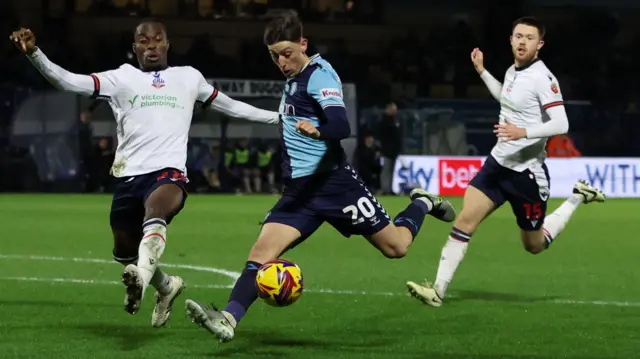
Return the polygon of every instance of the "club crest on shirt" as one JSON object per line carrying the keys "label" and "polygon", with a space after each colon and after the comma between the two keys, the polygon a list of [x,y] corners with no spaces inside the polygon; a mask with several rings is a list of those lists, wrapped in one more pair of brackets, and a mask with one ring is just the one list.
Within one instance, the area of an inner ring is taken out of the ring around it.
{"label": "club crest on shirt", "polygon": [[165,85],[165,81],[160,77],[160,73],[159,72],[155,72],[154,74],[153,72],[153,77],[152,86],[158,89],[164,87]]}
{"label": "club crest on shirt", "polygon": [[559,89],[556,83],[555,82],[551,84],[551,89],[554,94],[558,94],[559,93]]}

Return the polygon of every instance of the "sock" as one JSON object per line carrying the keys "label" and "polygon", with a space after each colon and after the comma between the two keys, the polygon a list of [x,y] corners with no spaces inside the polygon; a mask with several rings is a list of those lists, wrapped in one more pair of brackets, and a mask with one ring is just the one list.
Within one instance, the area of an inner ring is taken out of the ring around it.
{"label": "sock", "polygon": [[419,198],[412,201],[407,208],[396,216],[393,223],[398,227],[405,227],[411,232],[413,240],[416,237],[421,227],[425,217],[431,210],[433,206],[432,202],[425,198]]}
{"label": "sock", "polygon": [[152,218],[143,223],[143,236],[138,251],[139,258],[137,264],[145,286],[149,284],[157,268],[159,259],[164,251],[166,240],[166,223],[164,220],[157,218]]}
{"label": "sock", "polygon": [[582,202],[582,196],[577,194],[573,194],[552,213],[545,218],[543,229],[545,235],[546,247],[547,249],[554,240],[564,229],[566,225],[575,211]]}
{"label": "sock", "polygon": [[452,280],[456,270],[464,257],[468,246],[468,243],[471,238],[471,234],[466,233],[454,227],[451,232],[447,242],[442,250],[439,266],[437,272],[435,286],[436,291],[441,298],[444,298],[448,285]]}
{"label": "sock", "polygon": [[255,301],[258,297],[257,288],[255,282],[258,269],[261,267],[261,264],[253,261],[247,261],[240,276],[233,287],[228,304],[224,309],[224,311],[229,313],[235,321],[234,326],[237,325],[244,316],[249,308]]}
{"label": "sock", "polygon": [[149,283],[161,294],[168,294],[171,290],[171,277],[169,276],[159,268],[156,269]]}

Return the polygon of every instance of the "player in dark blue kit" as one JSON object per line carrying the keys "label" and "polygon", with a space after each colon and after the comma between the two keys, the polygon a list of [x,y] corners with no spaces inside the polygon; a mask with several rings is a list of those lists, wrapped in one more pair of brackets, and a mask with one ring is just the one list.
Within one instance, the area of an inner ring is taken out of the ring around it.
{"label": "player in dark blue kit", "polygon": [[221,311],[203,306],[191,300],[185,301],[187,313],[193,321],[215,334],[220,341],[230,341],[235,333],[235,327],[258,296],[255,281],[257,271],[263,262],[275,259],[307,238],[326,221],[345,236],[362,235],[388,258],[403,258],[417,234],[427,213],[447,222],[455,220],[455,211],[450,203],[419,189],[411,192],[411,203],[393,221],[360,179],[355,171],[348,163],[340,141],[351,134],[342,96],[342,86],[338,76],[330,64],[318,55],[310,57],[306,56],[307,42],[302,33],[302,25],[294,12],[273,19],[265,29],[264,40],[274,61],[287,78],[279,110],[281,117],[280,127],[283,158],[282,165],[285,188],[281,198],[267,215],[260,234],[250,253],[243,272],[233,288],[227,306]]}

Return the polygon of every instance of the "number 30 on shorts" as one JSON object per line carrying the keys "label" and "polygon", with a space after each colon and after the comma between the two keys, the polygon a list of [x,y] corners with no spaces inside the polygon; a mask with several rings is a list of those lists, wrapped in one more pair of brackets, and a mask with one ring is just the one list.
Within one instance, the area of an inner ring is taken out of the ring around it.
{"label": "number 30 on shorts", "polygon": [[357,201],[356,205],[350,205],[345,207],[342,211],[346,214],[351,213],[352,224],[355,225],[362,223],[367,219],[374,217],[376,213],[375,206],[368,197],[360,197]]}

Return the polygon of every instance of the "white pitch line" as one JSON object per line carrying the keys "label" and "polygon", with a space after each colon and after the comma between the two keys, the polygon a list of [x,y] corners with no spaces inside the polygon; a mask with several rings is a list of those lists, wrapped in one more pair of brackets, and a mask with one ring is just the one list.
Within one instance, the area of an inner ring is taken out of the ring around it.
{"label": "white pitch line", "polygon": [[[30,277],[0,277],[0,280],[13,281],[35,282],[54,283],[82,284],[97,285],[123,285],[120,281],[101,280],[93,279],[62,278]],[[187,287],[199,288],[214,289],[230,289],[234,286],[230,285],[202,285],[198,284],[194,285],[189,285],[187,282]]]}
{"label": "white pitch line", "polygon": [[[194,284],[192,285],[187,283],[187,287],[209,289],[231,289],[241,273],[232,271],[210,267],[189,265],[185,264],[171,264],[163,263],[162,266],[170,268],[180,268],[203,272],[207,272],[219,274],[233,279],[234,284],[228,285]],[[93,279],[61,278],[28,277],[0,277],[0,280],[13,281],[80,284],[101,285],[123,285],[118,281],[99,280]],[[30,260],[35,261],[68,261],[86,263],[117,264],[117,262],[102,259],[88,258],[70,258],[50,256],[26,255],[12,255],[0,254],[0,259]],[[586,305],[603,306],[626,307],[640,307],[640,302],[622,301],[591,301],[564,299],[549,300],[548,303],[571,305]],[[340,295],[390,296],[406,296],[406,293],[388,292],[377,292],[350,290],[314,289],[308,289],[304,288],[304,293],[320,293]]]}
{"label": "white pitch line", "polygon": [[[0,254],[0,259],[28,260],[35,261],[66,261],[86,263],[115,264],[120,264],[113,260],[109,260],[93,258],[71,258],[51,256],[29,255],[14,255]],[[173,268],[188,269],[196,271],[216,273],[231,278],[234,282],[239,278],[241,273],[218,268],[181,264],[162,263],[161,266],[168,268]]]}

